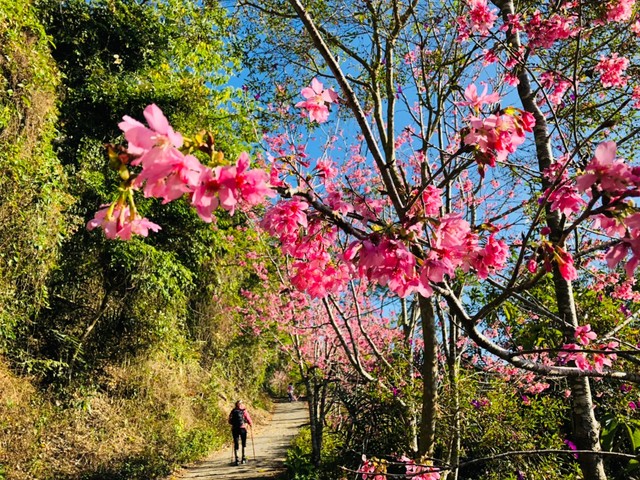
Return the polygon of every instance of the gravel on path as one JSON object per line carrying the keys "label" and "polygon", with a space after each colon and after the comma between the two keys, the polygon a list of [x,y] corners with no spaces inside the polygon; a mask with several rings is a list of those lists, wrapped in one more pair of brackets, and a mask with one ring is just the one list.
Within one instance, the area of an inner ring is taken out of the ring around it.
{"label": "gravel on path", "polygon": [[254,432],[255,457],[254,458],[250,432],[248,435],[246,452],[248,460],[247,464],[236,466],[232,461],[232,448],[229,444],[226,449],[213,453],[204,460],[184,468],[171,476],[168,480],[188,479],[209,480],[263,480],[277,478],[285,469],[284,464],[287,448],[301,426],[308,423],[308,414],[306,402],[291,402],[276,403],[272,419],[269,425],[260,430]]}

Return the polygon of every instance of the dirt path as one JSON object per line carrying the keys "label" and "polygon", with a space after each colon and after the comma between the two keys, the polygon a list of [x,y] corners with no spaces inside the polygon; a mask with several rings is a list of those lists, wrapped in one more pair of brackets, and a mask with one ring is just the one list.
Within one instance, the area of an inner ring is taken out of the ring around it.
{"label": "dirt path", "polygon": [[254,432],[255,459],[249,433],[246,452],[249,460],[247,464],[236,466],[231,463],[232,448],[229,444],[226,449],[214,453],[204,460],[188,467],[171,476],[168,480],[188,479],[209,480],[257,480],[274,479],[285,470],[283,464],[286,457],[286,452],[290,442],[301,426],[309,422],[306,402],[276,403],[272,420],[268,426]]}

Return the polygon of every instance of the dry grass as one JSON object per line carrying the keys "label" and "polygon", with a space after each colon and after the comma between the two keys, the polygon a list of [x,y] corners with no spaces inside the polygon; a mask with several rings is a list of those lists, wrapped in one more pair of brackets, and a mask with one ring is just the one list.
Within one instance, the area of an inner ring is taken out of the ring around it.
{"label": "dry grass", "polygon": [[[47,399],[32,386],[28,379],[17,378],[0,362],[0,423],[2,430],[0,441],[0,464],[4,464],[8,479],[22,480],[49,479],[74,479],[93,472],[118,472],[130,459],[143,458],[166,469],[176,463],[193,460],[193,455],[204,454],[196,449],[219,446],[228,440],[226,416],[233,402],[225,392],[230,386],[211,387],[211,378],[195,363],[178,363],[159,356],[128,366],[112,367],[103,381],[103,391],[87,394],[76,393],[64,406]],[[211,432],[206,445],[195,446],[188,443],[194,431]],[[258,424],[265,422],[269,416],[268,412],[252,408],[252,415]]]}

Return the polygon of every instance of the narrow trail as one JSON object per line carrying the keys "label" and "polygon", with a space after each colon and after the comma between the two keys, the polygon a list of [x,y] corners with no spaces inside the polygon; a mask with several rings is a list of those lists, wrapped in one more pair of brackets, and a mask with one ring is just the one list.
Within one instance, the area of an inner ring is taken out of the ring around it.
{"label": "narrow trail", "polygon": [[213,453],[204,460],[187,467],[172,475],[168,480],[188,479],[209,480],[257,480],[274,479],[285,470],[283,463],[286,457],[286,452],[290,442],[296,434],[301,426],[309,422],[306,402],[290,402],[277,403],[270,424],[263,428],[254,432],[255,458],[254,458],[250,434],[248,435],[246,452],[248,460],[247,464],[236,466],[232,464],[232,448],[229,444],[226,449]]}

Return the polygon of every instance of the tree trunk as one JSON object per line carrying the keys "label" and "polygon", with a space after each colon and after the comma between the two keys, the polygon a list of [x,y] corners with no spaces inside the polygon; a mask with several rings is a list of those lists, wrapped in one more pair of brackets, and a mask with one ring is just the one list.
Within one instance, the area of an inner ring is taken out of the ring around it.
{"label": "tree trunk", "polygon": [[[591,450],[597,452],[602,450],[599,440],[600,426],[595,417],[589,379],[585,377],[569,378],[569,383],[572,395],[572,414],[573,440],[579,450]],[[568,337],[572,339],[575,328],[579,326],[575,306],[571,283],[563,278],[556,265],[553,272],[558,309],[561,316],[567,323],[566,333]],[[606,480],[602,457],[595,455],[578,455],[578,463],[586,480]]]}
{"label": "tree trunk", "polygon": [[321,458],[322,439],[318,440],[318,430],[322,435],[322,428],[319,429],[317,413],[318,411],[318,406],[317,389],[315,383],[311,378],[307,377],[305,380],[306,394],[307,392],[310,427],[310,431],[312,452],[311,459],[313,464],[317,466],[320,464]]}
{"label": "tree trunk", "polygon": [[[578,448],[596,451],[601,451],[599,439],[600,426],[595,418],[589,380],[585,378],[568,379],[573,398],[572,418],[574,439]],[[554,162],[546,118],[536,101],[527,70],[523,68],[518,76],[519,83],[517,90],[524,109],[535,117],[534,137],[539,171],[543,172]],[[558,313],[570,327],[566,329],[569,338],[573,338],[573,332],[578,324],[571,282],[564,279],[556,265],[554,265],[553,275]],[[606,480],[602,457],[597,455],[579,455],[579,462],[585,480]],[[547,204],[546,213],[547,226],[551,229],[549,237],[554,244],[562,247],[562,224],[559,212],[550,210]],[[492,0],[499,9],[506,25],[509,17],[515,13],[513,0]],[[507,33],[507,42],[515,52],[521,47],[520,34],[509,29]],[[543,175],[540,191],[544,192],[551,184]]]}
{"label": "tree trunk", "polygon": [[419,431],[419,448],[418,453],[421,455],[433,456],[435,441],[437,396],[438,350],[434,310],[430,299],[419,297],[419,303],[424,341],[424,349],[422,373],[423,388],[422,413]]}

